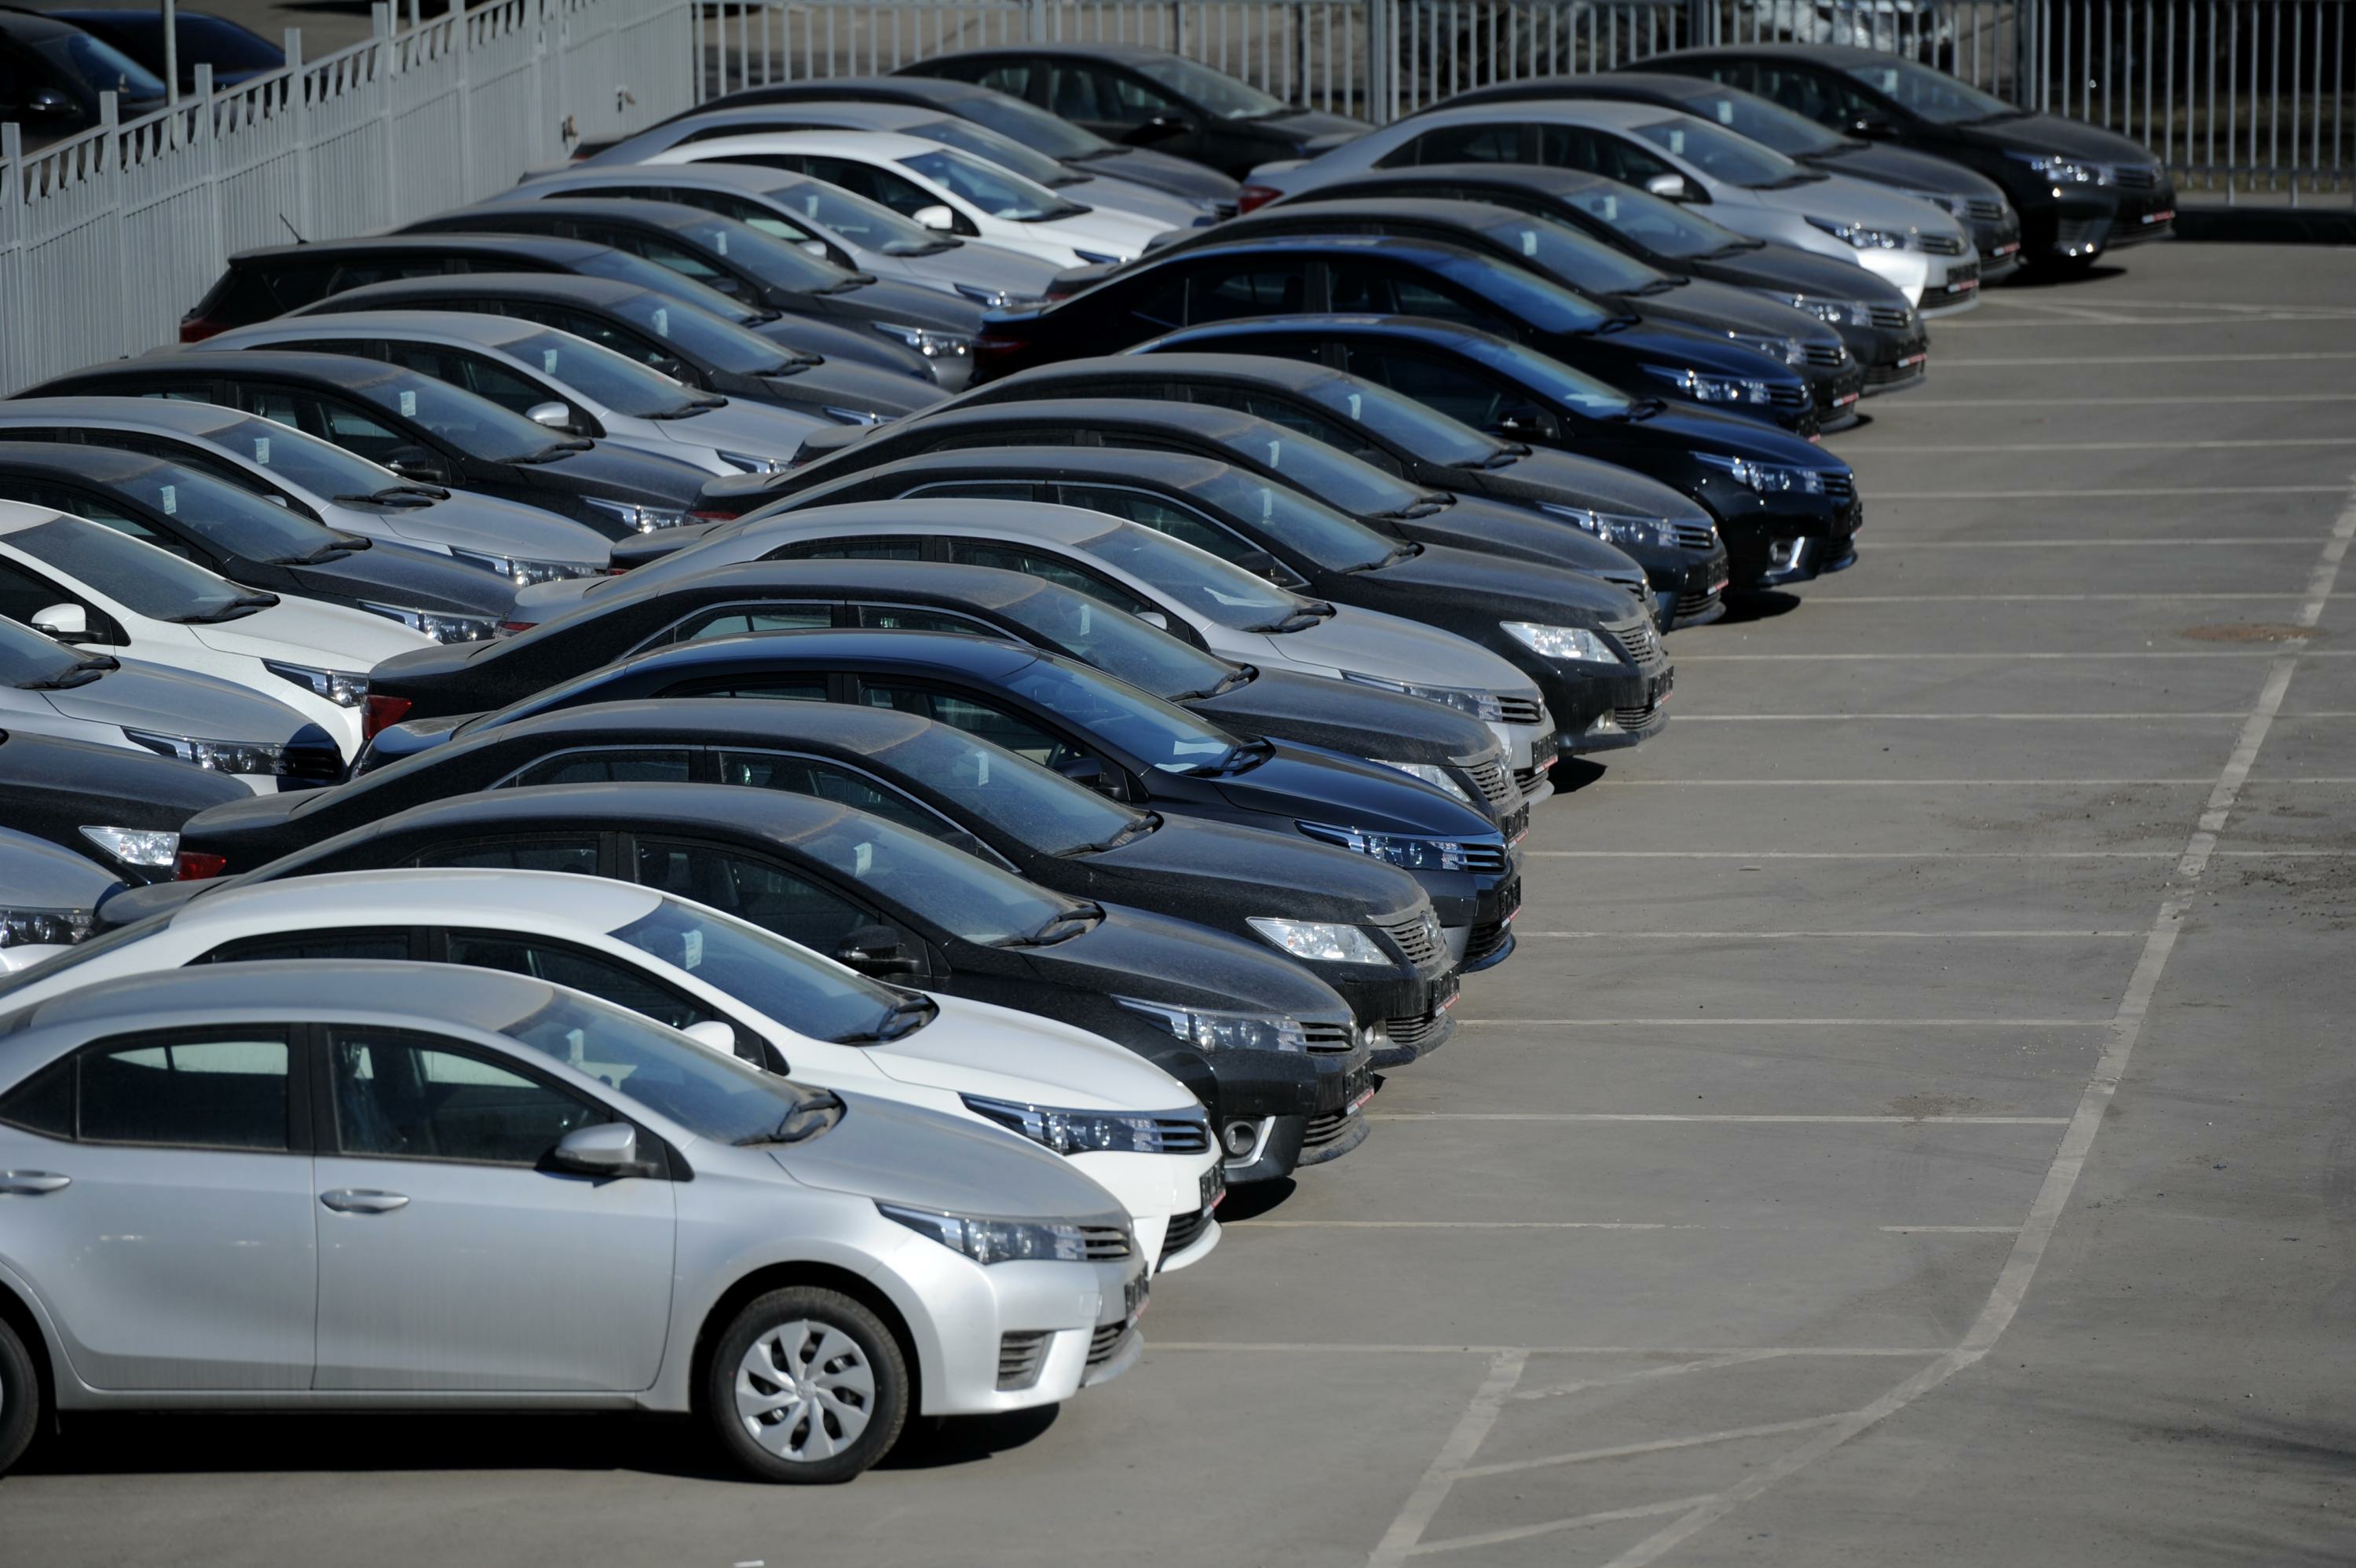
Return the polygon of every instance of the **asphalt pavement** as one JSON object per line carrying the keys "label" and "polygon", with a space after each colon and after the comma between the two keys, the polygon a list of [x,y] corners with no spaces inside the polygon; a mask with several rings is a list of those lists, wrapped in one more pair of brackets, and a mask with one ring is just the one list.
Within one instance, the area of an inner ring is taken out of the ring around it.
{"label": "asphalt pavement", "polygon": [[1758,1565],[2340,1564],[2356,1559],[2356,1077],[2347,1003],[2356,901],[2356,280],[2347,251],[2172,245],[2136,251],[2083,283],[1997,290],[1976,314],[1935,325],[1930,384],[1868,405],[1871,425],[1832,439],[1857,468],[1869,517],[1858,567],[1741,618],[1676,635],[1672,725],[1536,814],[1518,956],[1468,985],[1455,1040],[1386,1084],[1367,1144],[1274,1203],[1232,1204],[1224,1245],[1156,1292],[1142,1364],[1055,1413],[931,1431],[852,1486],[776,1490],[734,1479],[694,1425],[610,1418],[83,1418],[0,1485],[0,1560],[12,1564],[625,1565],[1169,1564]]}

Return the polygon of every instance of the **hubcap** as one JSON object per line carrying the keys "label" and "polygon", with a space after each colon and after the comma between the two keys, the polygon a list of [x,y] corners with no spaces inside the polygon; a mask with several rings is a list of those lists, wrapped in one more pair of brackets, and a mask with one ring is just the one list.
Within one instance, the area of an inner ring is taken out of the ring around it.
{"label": "hubcap", "polygon": [[840,1329],[823,1323],[798,1319],[768,1329],[747,1349],[735,1374],[736,1408],[748,1434],[765,1450],[791,1462],[814,1462],[832,1457],[856,1443],[873,1418],[875,1391],[874,1372],[856,1343]]}

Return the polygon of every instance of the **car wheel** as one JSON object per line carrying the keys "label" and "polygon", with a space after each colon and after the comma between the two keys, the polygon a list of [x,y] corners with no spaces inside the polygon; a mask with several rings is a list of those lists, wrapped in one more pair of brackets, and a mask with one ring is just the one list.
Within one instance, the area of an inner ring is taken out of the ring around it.
{"label": "car wheel", "polygon": [[841,1292],[813,1287],[792,1287],[765,1294],[744,1307],[716,1346],[705,1387],[705,1410],[737,1463],[763,1480],[821,1485],[851,1479],[873,1464],[896,1440],[906,1415],[910,1384],[905,1360],[896,1338],[870,1309]]}
{"label": "car wheel", "polygon": [[40,1413],[41,1398],[39,1379],[31,1354],[15,1329],[4,1319],[0,1319],[0,1475],[5,1475],[21,1456],[36,1434]]}

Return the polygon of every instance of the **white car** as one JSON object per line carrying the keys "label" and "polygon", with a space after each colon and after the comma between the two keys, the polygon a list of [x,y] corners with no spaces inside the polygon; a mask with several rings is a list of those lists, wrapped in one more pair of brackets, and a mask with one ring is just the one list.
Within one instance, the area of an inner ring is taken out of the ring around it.
{"label": "white car", "polygon": [[0,501],[0,612],[72,647],[93,653],[123,652],[150,663],[220,678],[276,699],[326,731],[348,763],[360,748],[369,668],[398,653],[437,645],[423,634],[365,611],[249,590],[163,549],[93,522],[38,507]]}
{"label": "white car", "polygon": [[[1130,1211],[1143,1257],[1156,1258],[1173,1219],[1201,1214],[1214,1198],[1219,1156],[1205,1110],[1180,1083],[1138,1055],[1093,1034],[1026,1013],[886,985],[719,911],[607,878],[503,869],[399,869],[335,873],[215,888],[137,927],[142,935],[106,943],[6,994],[11,1008],[87,986],[196,963],[268,958],[418,958],[519,972],[594,995],[685,1031],[703,1044],[809,1084],[901,1102],[1024,1136],[1066,1157]],[[1212,1220],[1192,1243],[1160,1265],[1164,1272],[1195,1264],[1216,1246],[1220,1230]]]}
{"label": "white car", "polygon": [[1463,162],[1524,163],[1580,169],[1699,207],[1710,219],[1744,235],[1856,262],[1898,287],[1926,315],[1976,306],[1981,260],[1968,232],[1953,215],[1930,202],[1873,184],[1814,169],[1709,121],[1650,103],[1567,100],[1482,104],[1429,111],[1395,123],[1308,162],[1256,170],[1249,184],[1276,195],[1294,194],[1333,180],[1382,168]]}
{"label": "white car", "polygon": [[717,475],[782,471],[808,435],[832,423],[769,405],[704,393],[601,345],[535,322],[481,313],[386,310],[307,314],[232,329],[208,341],[208,349],[295,348],[389,360],[476,393],[552,430],[687,461]]}
{"label": "white car", "polygon": [[69,950],[94,929],[96,903],[123,885],[120,880],[90,859],[29,835],[0,827],[0,976],[19,972]]}
{"label": "white car", "polygon": [[980,240],[1063,266],[1126,262],[1142,252],[1149,240],[1172,225],[1123,212],[1087,206],[955,147],[898,133],[813,131],[724,136],[684,143],[650,155],[648,165],[715,162],[759,165],[819,178],[875,200],[930,229]]}

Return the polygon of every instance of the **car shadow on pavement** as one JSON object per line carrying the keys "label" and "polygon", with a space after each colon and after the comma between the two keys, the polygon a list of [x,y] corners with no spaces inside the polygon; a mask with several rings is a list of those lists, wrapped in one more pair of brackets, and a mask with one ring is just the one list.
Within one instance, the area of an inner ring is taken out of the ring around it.
{"label": "car shadow on pavement", "polygon": [[[1714,624],[1720,627],[1771,620],[1789,613],[1799,608],[1803,601],[1799,595],[1783,591],[1765,590],[1747,592],[1730,592],[1724,595],[1725,613]],[[1673,658],[1676,649],[1673,643],[1670,649]]]}
{"label": "car shadow on pavement", "polygon": [[2053,271],[2040,267],[2025,267],[2016,272],[1993,287],[2012,290],[2071,287],[2125,274],[2126,268],[2121,265],[2098,264],[2078,271]]}

